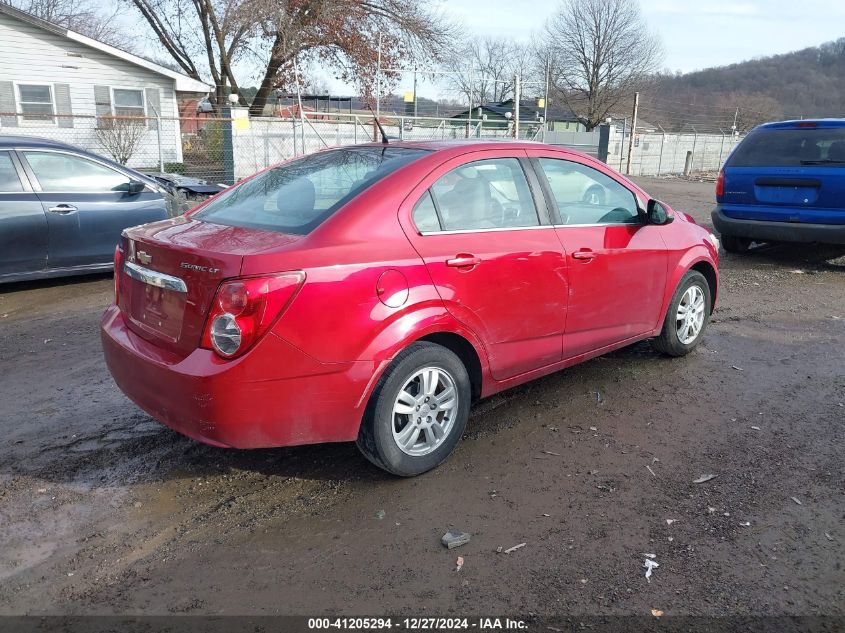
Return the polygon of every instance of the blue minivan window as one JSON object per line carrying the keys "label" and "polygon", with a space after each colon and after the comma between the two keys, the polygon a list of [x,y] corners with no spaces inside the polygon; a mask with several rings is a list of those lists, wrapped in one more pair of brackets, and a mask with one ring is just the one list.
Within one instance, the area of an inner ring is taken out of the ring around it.
{"label": "blue minivan window", "polygon": [[740,143],[727,162],[728,167],[791,167],[813,165],[845,167],[845,127],[801,127],[789,129],[773,129],[761,128],[751,133]]}

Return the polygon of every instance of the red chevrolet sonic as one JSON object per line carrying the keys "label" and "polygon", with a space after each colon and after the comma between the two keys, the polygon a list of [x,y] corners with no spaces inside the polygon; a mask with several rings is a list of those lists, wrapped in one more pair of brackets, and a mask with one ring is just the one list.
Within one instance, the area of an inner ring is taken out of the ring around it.
{"label": "red chevrolet sonic", "polygon": [[688,353],[700,342],[714,305],[718,283],[716,238],[685,215],[656,200],[599,161],[577,152],[536,143],[455,141],[376,144],[331,149],[285,162],[235,185],[183,216],[125,230],[115,257],[115,302],[103,314],[102,339],[106,362],[119,387],[147,413],[191,438],[220,447],[254,448],[355,440],[366,458],[395,475],[412,476],[436,467],[452,452],[463,433],[473,401],[643,339],[651,339],[658,351],[677,357]]}

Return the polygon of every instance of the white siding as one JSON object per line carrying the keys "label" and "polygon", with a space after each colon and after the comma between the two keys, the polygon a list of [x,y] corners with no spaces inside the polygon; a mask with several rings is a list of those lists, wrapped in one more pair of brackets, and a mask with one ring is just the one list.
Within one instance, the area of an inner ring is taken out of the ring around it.
{"label": "white siding", "polygon": [[[60,128],[55,125],[0,127],[0,134],[35,135],[70,143],[100,153],[104,153],[94,132],[95,118],[94,85],[105,85],[114,88],[158,89],[160,94],[161,116],[173,120],[163,122],[161,133],[162,154],[165,162],[182,160],[182,155],[178,119],[178,110],[174,80],[103,52],[0,13],[0,81],[19,83],[69,84],[72,112],[75,116],[73,128]],[[130,161],[130,166],[155,167],[158,163],[158,136],[155,130],[147,130],[140,147]],[[155,116],[148,106],[146,115]]]}

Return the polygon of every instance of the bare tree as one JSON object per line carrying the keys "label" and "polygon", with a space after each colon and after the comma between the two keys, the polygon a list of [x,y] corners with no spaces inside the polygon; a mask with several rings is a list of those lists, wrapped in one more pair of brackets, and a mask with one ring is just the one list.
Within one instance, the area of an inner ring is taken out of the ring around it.
{"label": "bare tree", "polygon": [[355,83],[364,95],[371,94],[375,82],[379,42],[381,46],[383,67],[407,66],[411,60],[436,57],[444,50],[453,31],[451,26],[440,13],[429,8],[433,0],[125,0],[132,3],[144,18],[163,47],[184,73],[198,80],[210,77],[215,86],[214,102],[220,107],[231,93],[238,94],[240,103],[247,106],[234,69],[237,60],[247,60],[260,69],[260,83],[250,106],[251,114],[261,114],[275,88],[289,90],[293,87],[295,62],[303,69],[315,64],[333,69],[337,77]]}
{"label": "bare tree", "polygon": [[96,132],[98,140],[104,151],[116,162],[120,164],[126,164],[134,154],[140,143],[147,129],[146,119],[136,118],[109,116],[99,117]]}
{"label": "bare tree", "polygon": [[[781,104],[771,96],[755,93],[734,92],[720,95],[719,102],[727,106],[724,115],[728,118],[733,115],[736,120],[736,128],[738,132],[744,133],[763,123],[778,120],[783,117],[783,110]],[[730,112],[730,106],[734,106],[734,110]]]}
{"label": "bare tree", "polygon": [[546,23],[540,46],[540,55],[549,61],[555,96],[563,101],[589,130],[597,126],[653,73],[657,70],[662,59],[662,47],[658,37],[650,32],[640,10],[637,0],[563,0],[558,10]]}
{"label": "bare tree", "polygon": [[80,33],[99,41],[127,51],[132,51],[136,48],[133,38],[120,24],[118,18],[123,14],[123,7],[116,5],[108,7],[91,0],[6,0],[13,6],[37,17]]}
{"label": "bare tree", "polygon": [[528,81],[529,77],[533,77],[534,66],[530,48],[524,44],[508,39],[489,37],[476,37],[469,40],[465,45],[457,47],[449,57],[449,65],[457,74],[450,75],[449,83],[456,92],[462,96],[465,102],[471,100],[473,104],[504,101],[514,97],[514,79],[517,74],[524,81]]}

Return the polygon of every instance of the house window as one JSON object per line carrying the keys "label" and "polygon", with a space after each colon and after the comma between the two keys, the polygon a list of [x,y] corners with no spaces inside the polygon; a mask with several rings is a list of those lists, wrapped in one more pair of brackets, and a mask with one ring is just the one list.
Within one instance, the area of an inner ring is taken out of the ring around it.
{"label": "house window", "polygon": [[53,115],[54,115],[52,90],[50,85],[29,85],[19,84],[18,87],[20,109],[23,121],[38,121],[42,122],[46,121],[53,122]]}
{"label": "house window", "polygon": [[113,97],[114,113],[116,116],[137,117],[145,117],[144,98],[143,90],[123,89],[115,89],[113,91]]}

